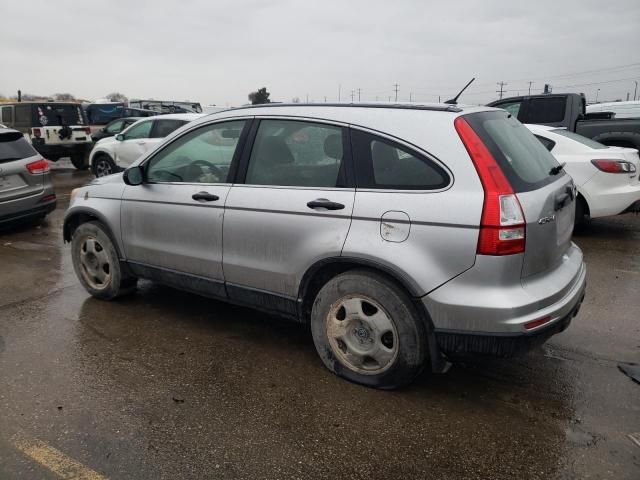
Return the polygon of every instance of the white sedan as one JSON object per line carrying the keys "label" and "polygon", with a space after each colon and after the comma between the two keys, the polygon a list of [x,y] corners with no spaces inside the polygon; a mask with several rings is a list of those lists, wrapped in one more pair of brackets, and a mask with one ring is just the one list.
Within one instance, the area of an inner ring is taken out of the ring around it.
{"label": "white sedan", "polygon": [[578,200],[576,204],[576,225],[582,223],[586,217],[594,218],[640,211],[640,185],[638,177],[640,166],[640,160],[637,149],[617,147],[609,147],[577,134],[561,128],[527,124],[527,128],[539,139],[561,164],[565,164],[565,170],[573,178],[578,190]]}
{"label": "white sedan", "polygon": [[169,114],[145,118],[138,121],[130,126],[114,137],[105,138],[97,142],[90,154],[89,161],[92,172],[98,177],[105,176],[123,169],[129,166],[141,156],[160,144],[166,136],[187,123],[204,115],[202,114]]}

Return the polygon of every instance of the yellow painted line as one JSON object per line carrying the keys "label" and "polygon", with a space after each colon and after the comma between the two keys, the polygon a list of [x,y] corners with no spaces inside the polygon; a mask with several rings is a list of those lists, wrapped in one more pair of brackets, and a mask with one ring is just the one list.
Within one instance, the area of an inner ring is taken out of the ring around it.
{"label": "yellow painted line", "polygon": [[17,435],[12,438],[12,442],[17,449],[61,478],[71,480],[107,480],[107,478],[67,456],[60,451],[37,439],[32,439],[21,435]]}

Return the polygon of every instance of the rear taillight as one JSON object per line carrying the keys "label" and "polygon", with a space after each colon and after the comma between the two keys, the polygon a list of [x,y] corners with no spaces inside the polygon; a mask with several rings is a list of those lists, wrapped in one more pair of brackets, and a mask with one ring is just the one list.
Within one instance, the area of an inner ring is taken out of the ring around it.
{"label": "rear taillight", "polygon": [[37,138],[41,138],[42,133],[40,128],[32,128],[33,135]]}
{"label": "rear taillight", "polygon": [[91,134],[91,130],[90,127],[86,127],[85,126],[84,131],[87,135],[90,135]]}
{"label": "rear taillight", "polygon": [[636,172],[636,167],[633,163],[625,161],[611,160],[599,159],[601,160],[591,160],[591,162],[595,167],[604,172],[609,173],[627,173],[627,174]]}
{"label": "rear taillight", "polygon": [[504,255],[515,254],[524,252],[526,232],[524,215],[520,204],[509,182],[494,158],[480,138],[464,118],[458,117],[453,123],[472,160],[480,178],[484,191],[484,199],[477,250],[477,254],[488,255]]}
{"label": "rear taillight", "polygon": [[32,174],[40,174],[45,173],[49,171],[49,165],[48,160],[43,159],[30,163],[26,165],[27,170]]}

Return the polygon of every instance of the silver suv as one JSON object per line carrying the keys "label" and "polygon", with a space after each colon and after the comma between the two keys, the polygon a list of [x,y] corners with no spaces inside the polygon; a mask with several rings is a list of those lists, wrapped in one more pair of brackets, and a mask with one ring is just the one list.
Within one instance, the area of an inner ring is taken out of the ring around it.
{"label": "silver suv", "polygon": [[56,197],[50,176],[49,163],[30,145],[21,132],[11,129],[0,127],[0,224],[19,220],[42,219],[56,208]]}
{"label": "silver suv", "polygon": [[64,239],[71,243],[73,263],[80,282],[95,297],[109,300],[134,289],[137,278],[146,278],[186,290],[309,322],[316,348],[327,368],[350,381],[382,389],[407,385],[427,365],[436,372],[445,370],[451,357],[464,353],[485,353],[506,356],[523,351],[565,329],[580,307],[585,291],[585,267],[580,249],[571,242],[575,205],[575,186],[559,164],[525,127],[503,110],[449,105],[322,105],[271,105],[241,108],[213,114],[182,127],[122,173],[101,178],[74,191],[64,224]]}

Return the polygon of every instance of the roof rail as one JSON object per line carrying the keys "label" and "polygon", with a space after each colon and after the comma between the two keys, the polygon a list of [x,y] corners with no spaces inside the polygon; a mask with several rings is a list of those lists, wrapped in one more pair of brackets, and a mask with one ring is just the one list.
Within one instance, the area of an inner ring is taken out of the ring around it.
{"label": "roof rail", "polygon": [[[229,109],[224,111],[243,109],[274,107],[344,107],[367,108],[405,109],[410,110],[442,111],[443,112],[462,112],[462,109],[454,105],[435,104],[433,105],[411,104],[395,103],[390,104],[388,103],[283,103],[274,102],[265,104],[249,105]],[[216,113],[223,113],[222,112],[214,112]]]}

